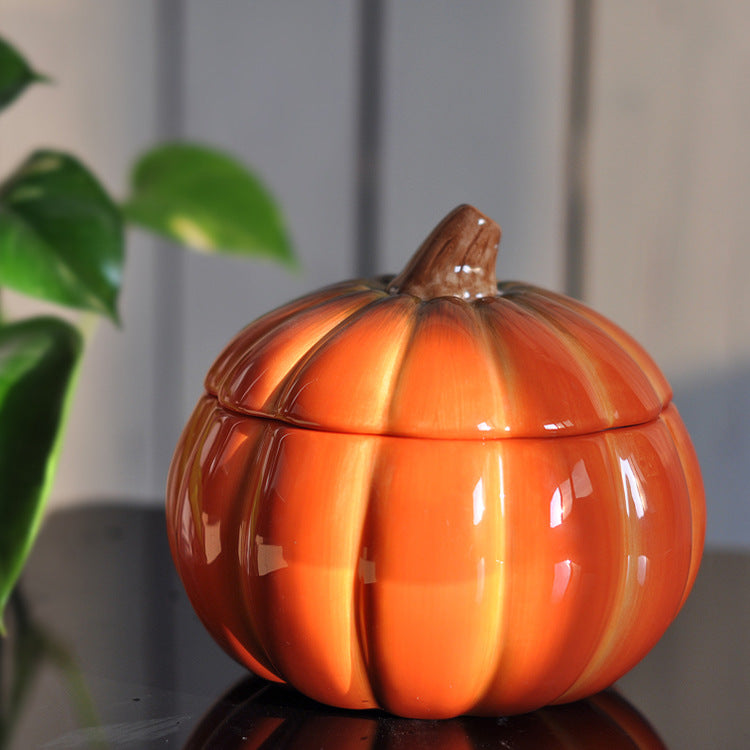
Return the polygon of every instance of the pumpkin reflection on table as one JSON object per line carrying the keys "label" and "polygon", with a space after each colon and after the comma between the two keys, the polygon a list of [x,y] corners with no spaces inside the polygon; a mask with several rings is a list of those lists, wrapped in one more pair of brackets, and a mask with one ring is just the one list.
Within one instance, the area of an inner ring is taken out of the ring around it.
{"label": "pumpkin reflection on table", "polygon": [[650,723],[629,703],[615,691],[609,690],[575,703],[545,708],[532,713],[501,718],[479,717],[462,717],[438,721],[403,719],[377,711],[358,712],[332,709],[316,703],[285,687],[266,684],[255,678],[249,678],[238,685],[214,705],[195,728],[184,750],[492,750],[500,747],[509,750],[667,750]]}

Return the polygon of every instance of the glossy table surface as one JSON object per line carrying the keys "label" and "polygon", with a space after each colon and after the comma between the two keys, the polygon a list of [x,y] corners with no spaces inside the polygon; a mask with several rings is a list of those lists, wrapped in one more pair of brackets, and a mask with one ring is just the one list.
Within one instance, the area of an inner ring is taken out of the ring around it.
{"label": "glossy table surface", "polygon": [[510,719],[460,719],[447,722],[405,721],[374,712],[355,714],[329,710],[249,676],[214,645],[191,610],[170,560],[162,514],[159,508],[111,504],[91,505],[52,514],[46,521],[17,593],[5,616],[9,635],[0,643],[0,750],[42,748],[208,748],[236,750],[243,748],[550,748],[667,747],[673,750],[750,748],[750,553],[707,551],[692,597],[657,647],[617,685],[618,694],[627,700],[646,744],[639,744],[606,719],[601,708],[607,701],[625,704],[618,695]]}

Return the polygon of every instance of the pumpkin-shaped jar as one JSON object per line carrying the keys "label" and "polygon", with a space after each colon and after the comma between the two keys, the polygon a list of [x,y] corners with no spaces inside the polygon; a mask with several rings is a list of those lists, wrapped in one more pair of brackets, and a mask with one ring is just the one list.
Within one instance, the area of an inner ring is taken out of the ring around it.
{"label": "pumpkin-shaped jar", "polygon": [[172,554],[194,608],[212,635],[230,654],[260,676],[288,683],[318,701],[346,708],[382,708],[401,716],[439,718],[462,714],[510,714],[582,698],[608,686],[641,659],[663,633],[687,597],[700,564],[705,524],[704,494],[695,453],[662,374],[641,347],[613,323],[572,299],[521,283],[496,283],[494,268],[500,228],[475,209],[461,205],[439,224],[399,276],[343,282],[292,302],[250,324],[230,342],[208,373],[205,390],[178,443],[167,484],[167,515]]}

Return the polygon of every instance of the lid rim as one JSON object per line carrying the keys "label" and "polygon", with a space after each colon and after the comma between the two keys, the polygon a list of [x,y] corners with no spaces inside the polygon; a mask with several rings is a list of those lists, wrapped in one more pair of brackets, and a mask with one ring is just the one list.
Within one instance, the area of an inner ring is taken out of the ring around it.
{"label": "lid rim", "polygon": [[312,425],[298,422],[283,416],[251,409],[243,410],[234,405],[228,405],[215,393],[207,391],[203,395],[214,400],[217,407],[232,415],[268,421],[285,427],[321,433],[356,436],[383,437],[417,440],[436,440],[476,442],[488,442],[535,439],[540,440],[551,440],[563,438],[579,438],[599,435],[610,432],[641,427],[657,422],[673,404],[673,399],[667,400],[656,414],[644,420],[625,424],[616,424],[596,430],[583,429],[579,431],[572,427],[547,431],[539,434],[507,435],[499,435],[477,429],[476,436],[446,434],[442,435],[428,434],[423,435],[406,433],[344,430],[320,425]]}

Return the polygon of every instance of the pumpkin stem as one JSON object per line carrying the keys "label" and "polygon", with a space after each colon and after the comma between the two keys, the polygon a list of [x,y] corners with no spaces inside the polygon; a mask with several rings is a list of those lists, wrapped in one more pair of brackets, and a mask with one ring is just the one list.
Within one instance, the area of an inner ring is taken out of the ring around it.
{"label": "pumpkin stem", "polygon": [[419,248],[402,272],[392,280],[388,288],[390,293],[406,293],[425,299],[448,296],[470,299],[496,295],[497,291],[495,265],[501,230],[497,224],[474,207],[464,204],[451,211],[435,228]]}

